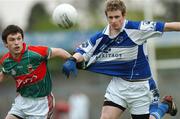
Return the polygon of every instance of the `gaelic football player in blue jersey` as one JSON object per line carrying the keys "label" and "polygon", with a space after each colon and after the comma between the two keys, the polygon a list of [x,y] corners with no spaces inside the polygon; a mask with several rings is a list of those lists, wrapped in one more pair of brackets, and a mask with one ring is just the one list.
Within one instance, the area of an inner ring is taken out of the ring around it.
{"label": "gaelic football player in blue jersey", "polygon": [[95,34],[86,42],[81,45],[76,49],[76,53],[64,63],[63,67],[63,71],[66,76],[70,76],[70,73],[77,73],[76,64],[78,62],[83,62],[81,66],[82,69],[94,72],[112,76],[113,77],[111,81],[106,90],[104,103],[100,119],[118,119],[123,114],[124,110],[128,108],[130,112],[133,119],[159,119],[163,117],[165,113],[169,113],[170,115],[175,116],[177,112],[177,109],[175,105],[171,96],[166,96],[161,103],[158,104],[159,100],[159,95],[158,90],[152,76],[149,64],[147,51],[146,47],[148,38],[157,38],[162,36],[163,32],[170,31],[180,31],[180,22],[164,22],[142,21],[133,21],[125,19],[126,13],[126,7],[122,0],[106,0],[105,13],[108,23],[108,25],[102,31]]}
{"label": "gaelic football player in blue jersey", "polygon": [[54,103],[54,98],[52,92],[52,83],[50,73],[47,64],[49,59],[54,57],[58,57],[63,59],[67,59],[71,56],[69,53],[64,50],[60,48],[52,48],[45,46],[35,46],[27,45],[24,41],[24,35],[23,30],[18,26],[14,25],[10,25],[6,27],[2,33],[2,40],[6,48],[8,48],[9,52],[3,55],[0,61],[1,66],[0,77],[0,82],[4,80],[4,75],[8,75],[12,76],[15,80],[16,84],[17,98],[16,96],[15,101],[7,115],[5,119],[26,119],[24,118],[33,119],[52,119],[53,110],[55,102]]}

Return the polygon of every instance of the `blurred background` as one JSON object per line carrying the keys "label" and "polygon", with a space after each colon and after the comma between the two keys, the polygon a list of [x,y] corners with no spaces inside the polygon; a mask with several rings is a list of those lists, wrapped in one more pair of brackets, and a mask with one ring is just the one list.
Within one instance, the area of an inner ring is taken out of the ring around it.
{"label": "blurred background", "polygon": [[[73,53],[74,48],[87,39],[96,32],[103,29],[107,23],[104,11],[104,0],[0,0],[0,33],[8,24],[16,24],[23,28],[25,32],[25,40],[27,44],[38,45],[47,45],[50,47],[60,47],[72,53]],[[53,83],[53,90],[56,100],[56,112],[55,119],[97,119],[99,118],[106,88],[111,78],[111,77],[106,76],[85,71],[79,71],[78,77],[72,77],[68,80],[62,75],[61,70],[63,61],[59,59],[53,59],[48,62],[52,73]],[[180,72],[180,33],[176,32],[169,32],[164,34],[162,38],[158,40],[150,40],[148,49],[151,60],[151,65],[153,72],[153,74],[158,84],[162,98],[165,95],[171,95],[174,97],[178,107],[180,106],[180,97],[178,91],[180,88]],[[127,7],[127,19],[136,20],[140,20],[171,21],[180,21],[180,0],[123,0]],[[54,24],[52,22],[51,16],[54,8],[60,3],[70,3],[78,10],[78,21],[77,25],[70,29],[66,30],[60,28]],[[10,77],[9,79],[0,84],[0,119],[4,118],[8,111],[10,109],[16,95],[15,87],[15,83]],[[4,47],[2,41],[0,44],[0,55],[3,55],[7,51]],[[176,117],[171,117],[167,115],[165,119],[180,119],[180,114],[178,113]],[[126,111],[122,118],[123,119],[130,119],[130,114]],[[78,117],[80,115],[83,117]]]}

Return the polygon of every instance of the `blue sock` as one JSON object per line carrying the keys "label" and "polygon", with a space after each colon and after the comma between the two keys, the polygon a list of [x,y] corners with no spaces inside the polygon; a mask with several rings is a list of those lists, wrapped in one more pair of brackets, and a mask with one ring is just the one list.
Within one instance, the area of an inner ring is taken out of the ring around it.
{"label": "blue sock", "polygon": [[160,119],[157,112],[158,108],[158,103],[152,103],[150,106],[150,115],[153,115],[156,119]]}
{"label": "blue sock", "polygon": [[157,112],[154,111],[149,114],[153,115],[156,119],[161,119],[166,113],[168,110],[168,105],[164,103],[160,103],[157,110],[155,111]]}

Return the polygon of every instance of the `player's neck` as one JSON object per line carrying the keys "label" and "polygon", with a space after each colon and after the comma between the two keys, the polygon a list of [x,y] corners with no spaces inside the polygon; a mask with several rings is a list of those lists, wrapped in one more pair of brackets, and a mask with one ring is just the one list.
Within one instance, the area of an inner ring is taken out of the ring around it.
{"label": "player's neck", "polygon": [[18,54],[14,54],[12,55],[14,59],[18,59],[19,58],[21,54],[19,52]]}
{"label": "player's neck", "polygon": [[110,36],[111,37],[115,37],[120,33],[120,29],[111,29],[110,27],[110,34],[109,32]]}

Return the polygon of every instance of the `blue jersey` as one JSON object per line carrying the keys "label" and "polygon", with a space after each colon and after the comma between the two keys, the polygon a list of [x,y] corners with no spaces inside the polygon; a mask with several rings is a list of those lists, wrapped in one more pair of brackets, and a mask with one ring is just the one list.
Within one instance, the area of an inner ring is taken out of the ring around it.
{"label": "blue jersey", "polygon": [[78,52],[82,54],[84,58],[87,63],[87,68],[85,69],[93,72],[100,73],[112,76],[117,76],[128,80],[145,79],[150,78],[151,76],[151,72],[148,60],[147,51],[146,47],[147,39],[152,38],[160,37],[162,35],[164,27],[164,23],[162,22],[139,21],[131,21],[125,20],[124,24],[122,28],[117,36],[111,37],[109,35],[109,25],[101,32],[99,32],[93,36],[87,41],[80,45],[76,50],[76,52]]}

